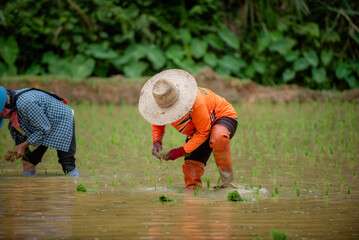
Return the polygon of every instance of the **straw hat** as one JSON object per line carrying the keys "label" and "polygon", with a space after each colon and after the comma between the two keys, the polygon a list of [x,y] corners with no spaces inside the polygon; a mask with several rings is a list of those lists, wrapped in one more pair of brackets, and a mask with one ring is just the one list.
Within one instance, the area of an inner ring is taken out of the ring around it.
{"label": "straw hat", "polygon": [[[6,99],[6,92],[5,88],[4,88],[0,86],[0,114],[3,110],[5,105]],[[4,120],[4,119],[0,117],[0,128],[2,127]]]}
{"label": "straw hat", "polygon": [[157,125],[164,125],[169,124],[178,120],[190,111],[195,101],[197,94],[197,84],[195,78],[189,73],[183,70],[175,69],[171,69],[160,72],[148,80],[143,87],[140,94],[139,103],[139,111],[143,118],[152,124]]}

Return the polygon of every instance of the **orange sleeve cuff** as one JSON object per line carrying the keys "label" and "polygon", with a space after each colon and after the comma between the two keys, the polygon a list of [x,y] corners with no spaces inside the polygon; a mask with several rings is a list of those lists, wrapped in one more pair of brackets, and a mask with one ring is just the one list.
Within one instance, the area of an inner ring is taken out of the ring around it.
{"label": "orange sleeve cuff", "polygon": [[153,143],[157,142],[158,141],[162,143],[162,140],[165,133],[165,127],[166,127],[165,125],[161,126],[157,125],[152,125],[152,131]]}

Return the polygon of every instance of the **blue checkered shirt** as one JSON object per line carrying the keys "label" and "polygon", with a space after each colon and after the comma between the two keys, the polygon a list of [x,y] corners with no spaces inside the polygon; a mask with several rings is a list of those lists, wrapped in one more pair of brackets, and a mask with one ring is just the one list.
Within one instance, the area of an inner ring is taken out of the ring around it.
{"label": "blue checkered shirt", "polygon": [[[16,145],[23,143],[25,141],[36,147],[42,145],[66,152],[70,151],[69,150],[73,134],[74,118],[71,108],[62,102],[47,94],[41,91],[31,90],[18,97],[16,105],[17,107],[19,121],[21,130],[28,136],[23,135],[9,123],[8,127]],[[26,89],[16,90],[16,94],[17,94]]]}

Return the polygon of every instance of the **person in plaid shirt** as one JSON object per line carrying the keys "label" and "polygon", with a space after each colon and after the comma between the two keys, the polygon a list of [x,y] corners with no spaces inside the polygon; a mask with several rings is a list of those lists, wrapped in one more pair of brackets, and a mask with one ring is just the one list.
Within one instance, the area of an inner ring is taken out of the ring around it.
{"label": "person in plaid shirt", "polygon": [[12,137],[15,141],[16,147],[8,151],[4,158],[9,161],[14,161],[19,158],[22,158],[24,175],[32,175],[36,174],[36,166],[41,160],[44,154],[48,148],[52,148],[57,149],[58,161],[62,166],[64,173],[70,176],[79,176],[75,163],[76,142],[75,137],[75,124],[73,114],[73,110],[65,104],[65,101],[53,93],[38,89],[33,89],[7,90],[0,86],[0,110],[2,110],[0,117],[0,129],[2,126],[5,118],[9,118],[9,123],[8,128]]}

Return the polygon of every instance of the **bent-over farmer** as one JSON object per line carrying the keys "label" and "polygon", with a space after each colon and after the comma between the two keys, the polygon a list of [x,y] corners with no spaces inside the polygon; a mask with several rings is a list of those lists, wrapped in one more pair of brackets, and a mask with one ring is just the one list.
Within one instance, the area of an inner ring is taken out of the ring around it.
{"label": "bent-over farmer", "polygon": [[[237,114],[232,105],[223,98],[217,95],[208,89],[197,87],[196,81],[192,75],[183,70],[173,69],[161,72],[149,79],[143,87],[141,91],[139,102],[139,110],[141,114],[146,120],[152,124],[153,147],[152,154],[159,159],[170,160],[174,160],[185,155],[185,160],[182,167],[186,188],[190,189],[194,189],[197,184],[201,186],[201,177],[204,173],[204,168],[212,152],[221,177],[221,187],[225,187],[229,185],[235,186],[233,183],[233,172],[231,159],[230,140],[236,132],[237,126]],[[165,133],[165,125],[170,124],[181,133],[187,135],[186,143],[181,147],[173,149],[166,153],[162,153],[162,140]]]}
{"label": "bent-over farmer", "polygon": [[66,105],[66,101],[61,98],[54,93],[38,89],[33,89],[7,90],[0,86],[0,107],[1,111],[0,118],[0,129],[3,124],[5,118],[9,118],[9,123],[8,128],[16,146],[5,154],[5,160],[12,161],[22,157],[23,169],[23,175],[32,175],[36,174],[36,166],[41,160],[44,154],[48,148],[52,148],[57,149],[58,161],[62,166],[64,173],[70,176],[79,176],[75,163],[76,142],[75,137],[75,124],[72,109]]}

